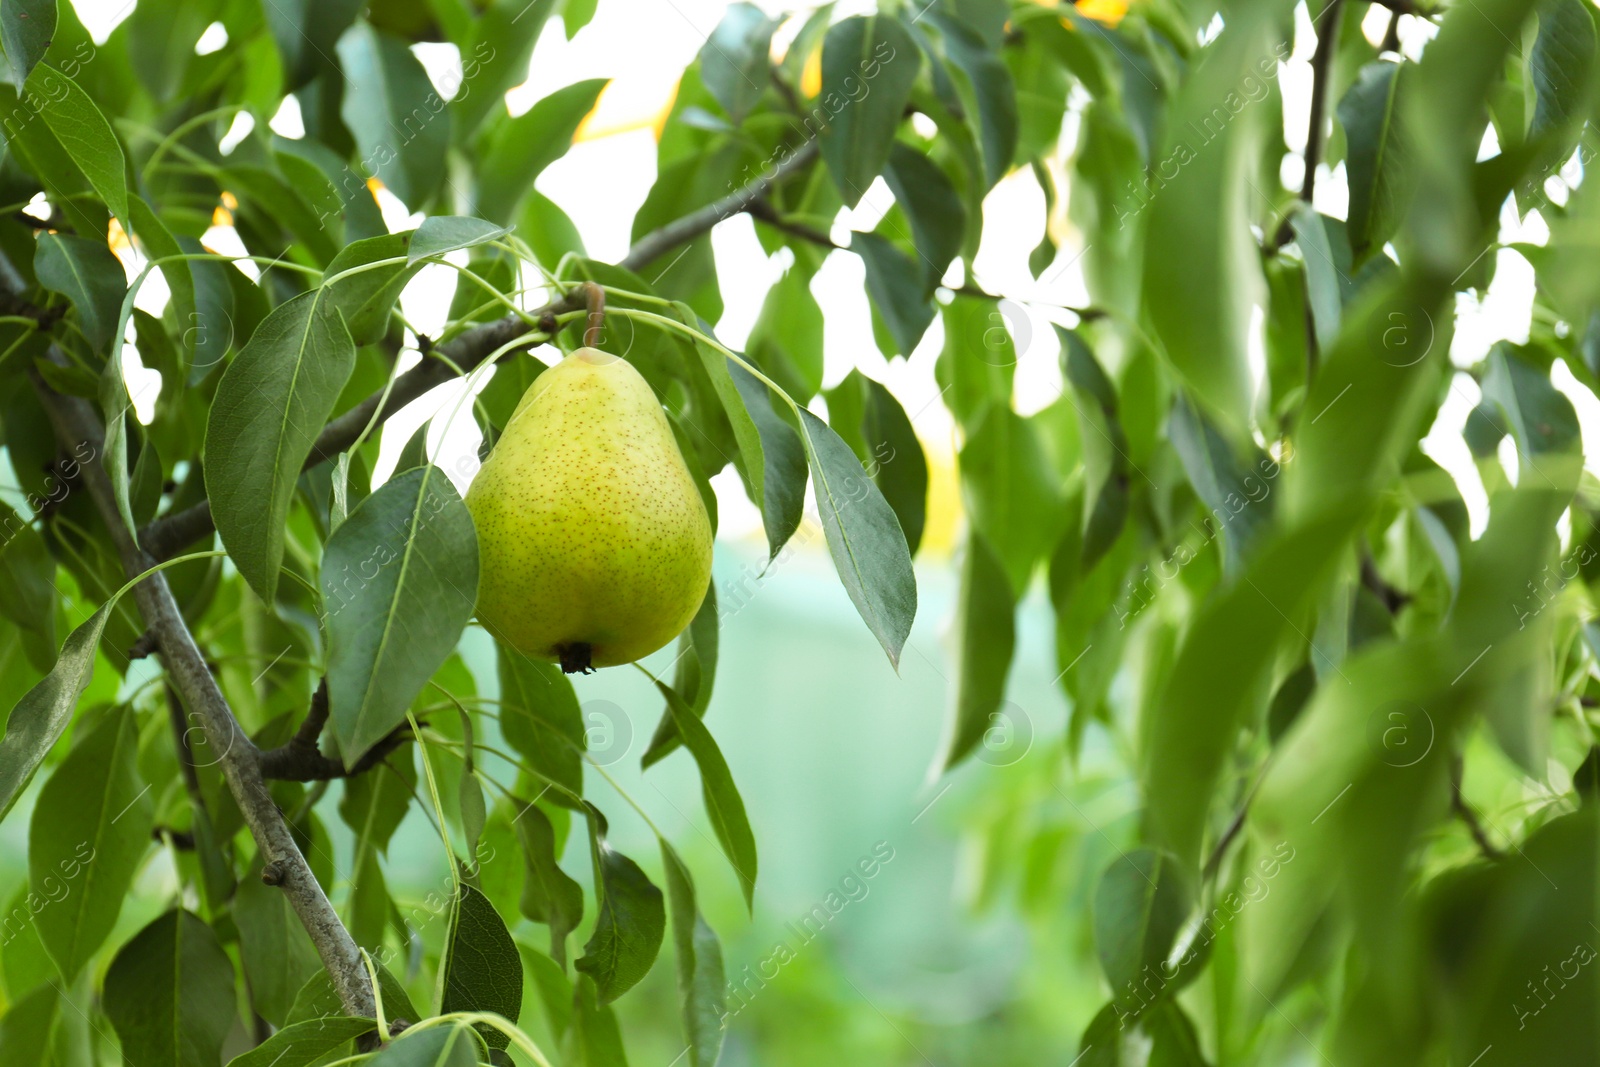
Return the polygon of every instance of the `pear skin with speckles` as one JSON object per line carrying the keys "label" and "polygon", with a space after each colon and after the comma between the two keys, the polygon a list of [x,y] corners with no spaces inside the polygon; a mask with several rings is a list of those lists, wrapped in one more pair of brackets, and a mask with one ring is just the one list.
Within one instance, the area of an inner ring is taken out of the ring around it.
{"label": "pear skin with speckles", "polygon": [[569,672],[633,662],[664,646],[685,629],[701,605],[710,581],[713,535],[707,511],[659,401],[645,379],[626,361],[586,346],[538,376],[517,405],[501,437],[471,485],[465,501],[476,526],[481,561],[477,617],[493,635],[530,657],[559,662]]}

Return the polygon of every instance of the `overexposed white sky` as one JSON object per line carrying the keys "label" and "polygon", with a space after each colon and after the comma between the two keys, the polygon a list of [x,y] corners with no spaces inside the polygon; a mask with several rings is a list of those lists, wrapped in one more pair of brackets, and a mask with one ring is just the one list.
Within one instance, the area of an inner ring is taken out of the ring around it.
{"label": "overexposed white sky", "polygon": [[[527,80],[507,94],[507,108],[519,114],[556,89],[589,77],[613,78],[578,143],[540,176],[536,186],[571,216],[593,257],[613,261],[626,253],[633,216],[655,179],[654,119],[669,105],[679,74],[694,58],[728,6],[725,0],[601,0],[596,18],[569,42],[559,18],[547,24],[537,45]],[[1020,302],[1027,320],[1011,323],[1019,354],[1015,395],[1018,410],[1028,414],[1053,402],[1062,389],[1052,319],[1070,325],[1073,316],[1056,308],[1089,303],[1077,257],[1083,237],[1065,226],[1065,203],[1058,204],[1053,226],[1061,253],[1043,285],[1027,272],[1027,256],[1044,233],[1044,195],[1026,167],[1002,180],[984,202],[985,231],[972,271],[982,287]],[[874,346],[860,260],[848,252],[833,252],[811,287],[825,311],[825,383],[832,386],[854,367],[888,385],[913,417],[936,470],[951,468],[956,444],[952,424],[939,399],[931,368],[944,339],[938,318],[910,360],[886,361]],[[1519,254],[1502,247],[1493,284],[1484,296],[1461,295],[1451,356],[1458,366],[1476,362],[1497,339],[1526,340],[1534,285],[1532,270]],[[743,346],[767,289],[782,273],[789,253],[765,256],[747,216],[720,223],[712,237],[727,309],[716,330],[733,347]],[[450,383],[390,420],[384,429],[380,475],[391,465],[417,425],[441,410],[457,414],[434,422],[429,451],[465,490],[477,441],[462,383]],[[1478,394],[1470,378],[1459,374],[1451,396],[1423,447],[1457,477],[1473,517],[1474,531],[1481,530],[1488,504],[1459,432]],[[1295,51],[1280,70],[1286,142],[1295,154],[1303,149],[1311,86],[1309,16],[1299,5]],[[451,289],[448,267],[434,266],[421,273],[402,297],[406,317],[426,332],[442,323]],[[760,520],[730,470],[717,479],[723,538],[759,537]],[[844,211],[833,228],[837,239],[853,228],[870,228],[892,201],[881,179],[854,212]],[[443,93],[459,82],[460,61],[450,45],[423,45],[414,49]],[[131,6],[125,0],[72,0],[90,31],[102,39]],[[1342,164],[1319,178],[1315,207],[1333,217],[1345,217],[1347,197]],[[1522,221],[1508,205],[1502,219],[1502,240],[1542,244],[1549,234],[1537,213]],[[1417,56],[1434,31],[1419,19],[1402,19],[1402,48]],[[1600,427],[1600,406],[1583,390],[1570,389],[1586,427]],[[154,394],[131,357],[130,386],[142,411],[153,406]],[[291,137],[302,132],[292,102],[271,121],[274,130]],[[384,193],[385,215],[393,229],[415,224],[403,205]],[[155,275],[146,282],[139,303],[157,309],[166,301],[165,287]],[[214,228],[207,242],[219,251],[241,251],[231,230]],[[1362,27],[1371,40],[1382,37],[1388,14],[1375,6]],[[847,0],[837,5],[835,18],[873,9],[873,0]],[[1075,144],[1076,116],[1069,108],[1058,163]],[[1302,170],[1297,154],[1286,160],[1280,177],[1297,188]],[[778,29],[774,47],[783,48],[799,25],[796,18]],[[759,0],[758,6],[776,15],[794,7],[778,0]],[[203,52],[223,45],[219,26],[199,46]],[[1257,336],[1250,359],[1258,371],[1264,365]],[[1582,178],[1574,165],[1562,174],[1569,184]],[[1572,382],[1564,367],[1556,372],[1559,386]],[[1564,198],[1561,179],[1554,179],[1553,199]],[[227,140],[235,140],[249,128],[241,122]],[[1589,454],[1591,469],[1600,468],[1600,456]],[[1483,154],[1496,151],[1490,135]]]}

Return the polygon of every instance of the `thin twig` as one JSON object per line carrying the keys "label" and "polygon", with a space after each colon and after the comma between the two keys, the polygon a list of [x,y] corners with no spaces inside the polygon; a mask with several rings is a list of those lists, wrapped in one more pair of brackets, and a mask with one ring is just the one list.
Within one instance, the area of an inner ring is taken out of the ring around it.
{"label": "thin twig", "polygon": [[1492,861],[1502,858],[1503,852],[1490,841],[1476,813],[1465,800],[1462,792],[1463,760],[1459,754],[1452,758],[1450,766],[1450,796],[1451,810],[1466,826],[1470,834],[1484,855]]}

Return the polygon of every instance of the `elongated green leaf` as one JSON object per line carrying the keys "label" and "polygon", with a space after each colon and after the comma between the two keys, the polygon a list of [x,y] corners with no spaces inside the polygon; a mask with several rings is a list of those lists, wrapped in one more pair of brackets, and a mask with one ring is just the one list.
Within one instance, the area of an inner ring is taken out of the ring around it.
{"label": "elongated green leaf", "polygon": [[741,884],[748,908],[753,911],[753,896],[758,866],[756,846],[742,799],[724,757],[704,723],[671,687],[659,682],[657,686],[664,696],[682,742],[694,758],[700,770],[704,802],[718,840]]}
{"label": "elongated green leaf", "polygon": [[[376,343],[387,331],[391,312],[403,289],[423,264],[409,261],[377,267],[347,276],[329,287],[329,295],[333,305],[342,315],[356,346]],[[378,261],[406,256],[414,241],[415,233],[397,233],[363,239],[347,244],[329,263],[323,275],[331,279],[347,269]]]}
{"label": "elongated green leaf", "polygon": [[896,667],[916,612],[917,590],[906,540],[894,513],[846,443],[823,421],[802,408],[800,420],[818,506],[827,541],[842,583],[864,621],[882,646]]}
{"label": "elongated green leaf", "polygon": [[[679,652],[672,687],[695,714],[703,717],[710,701],[719,651],[718,615],[716,585],[713,581],[708,587],[706,596],[689,627],[680,638]],[[675,725],[672,711],[669,706],[664,711],[649,746],[641,759],[641,769],[646,769],[677,748],[681,740]]]}
{"label": "elongated green leaf", "polygon": [[824,160],[846,206],[855,206],[887,163],[894,138],[921,64],[921,57],[908,31],[894,18],[873,15],[848,18],[828,28],[822,52],[820,105],[830,117],[819,136]]}
{"label": "elongated green leaf", "polygon": [[0,1062],[11,1064],[50,1064],[51,1045],[59,1029],[60,994],[52,981],[45,981],[26,995],[13,1002],[0,1022]]}
{"label": "elongated green leaf", "polygon": [[284,542],[284,528],[299,472],[354,365],[355,351],[350,335],[331,300],[319,289],[295,297],[270,313],[229,366],[218,385],[206,424],[205,481],[217,529],[235,565],[260,597],[270,605],[275,599]]}
{"label": "elongated green leaf", "polygon": [[478,544],[469,513],[442,471],[428,464],[401,474],[361,502],[329,539],[323,557],[322,586],[329,639],[328,683],[331,721],[347,767],[401,723],[415,697],[451,653],[472,614],[478,585]]}
{"label": "elongated green leaf", "polygon": [[973,521],[1003,565],[1015,595],[1020,598],[1026,589],[1035,564],[1043,560],[1057,541],[1066,518],[1062,499],[1050,462],[1034,425],[1004,405],[995,404],[979,423],[959,453],[964,492]]}
{"label": "elongated green leaf", "polygon": [[[739,449],[739,461],[737,465],[751,499],[758,507],[764,504],[765,463],[762,446],[762,437],[741,393],[730,372],[730,362],[719,350],[696,338],[694,348],[729,422]],[[697,315],[687,304],[678,301],[673,307],[679,319],[692,328],[702,328]]]}
{"label": "elongated green leaf", "polygon": [[579,924],[583,910],[583,888],[559,868],[554,831],[548,818],[536,806],[518,800],[512,802],[517,811],[515,826],[525,857],[527,873],[519,906],[523,914],[533,921],[545,923],[550,929],[551,957],[565,972],[567,935]]}
{"label": "elongated green leaf", "polygon": [[1010,404],[1017,356],[1016,347],[1007,326],[1007,321],[996,302],[958,294],[942,311],[945,334],[944,346],[935,365],[935,377],[943,392],[945,403],[965,431],[972,432],[993,401]]}
{"label": "elongated green leaf", "polygon": [[885,354],[910,356],[935,316],[927,290],[919,281],[921,273],[905,254],[886,239],[873,233],[854,232],[851,237],[850,249],[861,256],[866,272],[867,290],[892,339],[896,351]]}
{"label": "elongated green leaf", "polygon": [[5,733],[0,739],[0,819],[8,812],[31,780],[40,763],[63,733],[79,698],[90,683],[95,654],[115,600],[109,600],[67,637],[53,669],[18,702],[7,717]]}
{"label": "elongated green leaf", "polygon": [[488,126],[480,154],[476,209],[484,218],[508,224],[541,171],[567,152],[579,127],[610,80],[601,78],[583,80],[564,87],[539,100],[526,114]]}
{"label": "elongated green leaf", "polygon": [[687,867],[666,839],[660,839],[677,965],[680,1008],[690,1067],[714,1067],[720,1053],[725,1031],[722,1018],[725,1007],[723,959],[718,939],[698,910],[692,877]]}
{"label": "elongated green leaf", "polygon": [[929,17],[941,30],[947,55],[954,66],[965,77],[974,105],[970,109],[983,155],[985,190],[992,187],[1010,170],[1018,138],[1018,113],[1016,88],[1009,69],[989,44],[969,25],[934,8]]}
{"label": "elongated green leaf", "polygon": [[903,408],[887,387],[874,379],[865,379],[867,394],[862,432],[868,455],[867,464],[876,484],[895,513],[906,539],[909,552],[914,556],[920,543],[926,519],[928,487],[928,470],[926,457],[912,425]]}
{"label": "elongated green leaf", "polygon": [[110,344],[119,319],[120,307],[127,288],[125,274],[121,264],[106,244],[67,234],[46,233],[39,237],[34,262],[34,269],[41,285],[68,298],[77,312],[80,327],[97,350],[104,352]]}
{"label": "elongated green leaf", "polygon": [[496,643],[501,706],[501,728],[507,742],[528,761],[530,768],[574,793],[582,794],[582,754],[585,742],[582,714],[571,682],[556,665],[535,661],[498,642]]}
{"label": "elongated green leaf", "polygon": [[1147,849],[1140,849],[1118,857],[1101,876],[1094,895],[1094,926],[1097,951],[1115,1000],[1142,1002],[1145,996],[1136,984],[1148,968],[1155,972],[1165,962],[1193,903],[1175,857]]}
{"label": "elongated green leaf", "polygon": [[281,890],[267,885],[261,880],[259,859],[240,881],[232,903],[232,915],[239,932],[239,949],[254,1011],[278,1027],[285,1024],[298,992],[320,966],[316,952],[303,926]]}
{"label": "elongated green leaf", "polygon": [[370,848],[386,851],[389,842],[408,811],[418,778],[415,763],[410,748],[403,748],[389,755],[384,767],[346,779],[339,807],[340,815],[356,836],[357,848]]}
{"label": "elongated green leaf", "polygon": [[[502,918],[478,888],[462,881],[452,906],[441,969],[441,1012],[474,1011],[498,1013],[515,1024],[521,1011],[523,979],[521,960]],[[490,1048],[505,1049],[510,1037],[487,1025],[479,1025],[479,1032]]]}
{"label": "elongated green leaf", "polygon": [[[1595,80],[1597,43],[1593,9],[1581,0],[1545,0],[1539,7],[1538,32],[1529,56],[1529,71],[1535,95],[1534,109],[1528,133],[1535,138],[1564,130],[1592,106],[1591,96]],[[1571,147],[1568,143],[1555,157],[1562,160]]]}
{"label": "elongated green leaf", "polygon": [[40,104],[40,114],[62,147],[112,213],[122,220],[128,220],[128,192],[123,151],[108,121],[87,93],[70,77],[41,62],[32,71],[27,80],[27,90]]}
{"label": "elongated green leaf", "polygon": [[943,170],[925,155],[902,142],[895,141],[884,176],[898,204],[910,222],[914,244],[921,262],[925,291],[929,293],[939,284],[951,262],[960,251],[966,230],[966,210],[958,192]]}
{"label": "elongated green leaf", "polygon": [[1403,208],[1407,167],[1407,152],[1402,123],[1404,109],[1399,98],[1403,81],[1401,64],[1379,61],[1362,68],[1356,80],[1337,106],[1337,116],[1345,131],[1350,194],[1347,224],[1352,248],[1358,258],[1364,258],[1369,249],[1381,246],[1394,232]]}
{"label": "elongated green leaf", "polygon": [[281,57],[288,89],[297,89],[331,65],[337,42],[362,9],[361,0],[273,0],[261,6],[269,29]]}
{"label": "elongated green leaf", "polygon": [[450,109],[458,138],[469,138],[475,135],[487,115],[494,109],[504,107],[504,94],[528,77],[530,55],[542,28],[557,6],[556,0],[488,0],[475,8],[480,12],[472,25],[461,34],[470,42],[461,48],[463,84],[471,91],[458,93],[452,100]]}
{"label": "elongated green leaf", "polygon": [[1209,510],[1212,522],[1219,524],[1226,535],[1225,547],[1231,572],[1237,569],[1246,551],[1266,528],[1274,507],[1270,477],[1275,477],[1279,466],[1257,450],[1243,464],[1225,439],[1181,396],[1175,403],[1169,423],[1169,437],[1196,492]]}
{"label": "elongated green leaf", "polygon": [[[318,970],[297,993],[285,1026],[293,1026],[300,1023],[339,1016],[342,1012],[341,1001],[326,970]],[[387,968],[378,962],[377,967],[379,986],[384,1002],[386,1016],[390,1019],[420,1020],[423,1016],[418,1012],[404,988]]]}
{"label": "elongated green leaf", "polygon": [[[55,653],[55,564],[40,533],[27,523],[9,506],[0,501],[0,615],[35,635],[38,639],[27,643],[30,657],[41,670],[48,670],[53,664]],[[38,646],[38,657],[34,653],[34,646]]]}
{"label": "elongated green leaf", "polygon": [[476,218],[465,216],[430,216],[418,227],[411,241],[408,257],[412,263],[428,258],[438,257],[448,252],[467,248],[497,239],[509,232],[507,228]]}
{"label": "elongated green leaf", "polygon": [[1581,449],[1581,436],[1576,413],[1570,400],[1555,388],[1548,374],[1539,371],[1517,355],[1509,345],[1501,343],[1490,353],[1489,370],[1483,385],[1484,399],[1499,408],[1522,456],[1529,458],[1548,453],[1571,453]]}
{"label": "elongated green leaf", "polygon": [[[188,341],[189,328],[196,320],[197,308],[196,283],[189,262],[175,258],[183,254],[182,246],[146,200],[136,196],[130,198],[129,207],[134,236],[144,247],[150,260],[161,261],[159,268],[170,289],[174,319],[181,325],[185,341],[182,347],[186,356],[193,345]],[[140,340],[144,344],[148,339],[141,333]]]}
{"label": "elongated green leaf", "polygon": [[626,1067],[627,1060],[614,1007],[601,1001],[596,983],[587,976],[580,976],[575,984],[572,1023],[569,1033],[575,1067]]}
{"label": "elongated green leaf", "polygon": [[997,556],[979,531],[969,533],[963,561],[955,627],[955,661],[957,674],[952,689],[953,698],[941,767],[948,770],[966,758],[995,724],[1003,700],[1015,642],[1015,602],[1011,583]]}
{"label": "elongated green leaf", "polygon": [[362,160],[389,189],[412,210],[420,209],[436,192],[444,177],[447,150],[450,143],[450,124],[446,102],[435,92],[424,68],[404,42],[358,21],[339,40],[337,51],[346,79],[340,114],[355,139]]}
{"label": "elongated green leaf", "polygon": [[653,964],[665,934],[665,912],[662,894],[632,860],[607,845],[599,815],[591,807],[590,816],[591,853],[598,906],[596,926],[575,967],[594,982],[598,1006],[608,1005],[641,980]]}
{"label": "elongated green leaf", "polygon": [[471,1028],[461,1023],[453,1023],[403,1035],[370,1061],[372,1067],[479,1067],[478,1049]]}
{"label": "elongated green leaf", "polygon": [[767,540],[769,561],[779,553],[798,527],[802,517],[807,471],[804,450],[796,431],[778,415],[774,407],[776,400],[767,387],[741,366],[729,362],[726,367],[742,400],[742,404],[758,433],[763,467],[761,503],[764,530]]}
{"label": "elongated green leaf", "polygon": [[72,749],[41,790],[29,828],[29,884],[36,894],[56,902],[35,917],[41,941],[70,984],[112,931],[149,840],[153,806],[136,770],[137,726],[130,710],[112,712]]}
{"label": "elongated green leaf", "polygon": [[767,293],[746,345],[748,358],[799,403],[806,403],[820,390],[823,373],[823,318],[821,310],[809,287],[811,274],[796,261]]}
{"label": "elongated green leaf", "polygon": [[23,84],[44,55],[56,31],[57,19],[57,0],[0,0],[0,42],[12,67],[12,75],[18,85]]}
{"label": "elongated green leaf", "polygon": [[740,1],[730,5],[700,52],[701,76],[706,88],[736,126],[753,109],[769,86],[771,81],[769,52],[772,34],[778,23],[752,4]]}
{"label": "elongated green leaf", "polygon": [[120,1039],[125,1063],[169,1067],[215,1067],[220,1062],[222,1043],[236,1017],[233,967],[209,925],[186,910],[172,910],[151,922],[120,950],[106,975],[102,1004]]}
{"label": "elongated green leaf", "polygon": [[301,1022],[281,1029],[255,1048],[230,1060],[227,1067],[309,1067],[322,1061],[325,1056],[347,1044],[352,1040],[375,1029],[373,1021],[345,1016],[335,1016]]}

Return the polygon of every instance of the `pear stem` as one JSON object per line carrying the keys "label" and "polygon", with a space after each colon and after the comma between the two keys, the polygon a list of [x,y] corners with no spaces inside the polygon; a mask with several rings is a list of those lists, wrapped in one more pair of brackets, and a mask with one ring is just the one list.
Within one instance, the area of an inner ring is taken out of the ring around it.
{"label": "pear stem", "polygon": [[591,663],[592,646],[586,642],[575,642],[570,644],[560,646],[556,649],[562,671],[566,674],[580,673],[585,674],[594,672]]}
{"label": "pear stem", "polygon": [[587,308],[586,326],[583,338],[584,347],[596,347],[603,341],[603,330],[605,315],[605,292],[601,286],[592,281],[587,281],[582,285]]}

